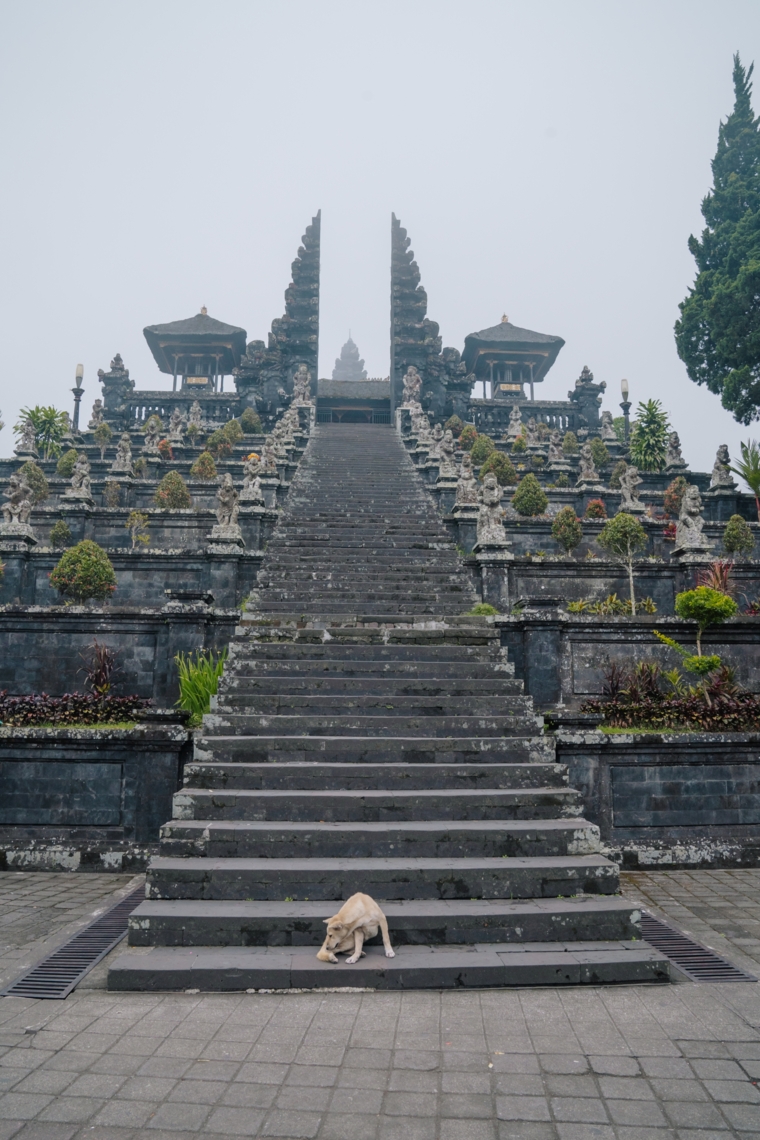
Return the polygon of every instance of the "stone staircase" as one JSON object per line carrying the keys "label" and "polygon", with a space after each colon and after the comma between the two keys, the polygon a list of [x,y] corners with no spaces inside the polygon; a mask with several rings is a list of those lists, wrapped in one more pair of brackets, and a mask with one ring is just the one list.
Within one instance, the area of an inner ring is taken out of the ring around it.
{"label": "stone staircase", "polygon": [[[325,425],[315,428],[263,563],[258,585],[234,639],[213,712],[208,716],[161,840],[161,853],[149,867],[146,900],[130,918],[130,948],[109,970],[109,988],[118,990],[241,989],[336,986],[400,988],[668,981],[668,962],[640,939],[639,914],[618,895],[618,868],[599,853],[599,829],[582,818],[579,793],[568,786],[567,777],[487,618],[465,615],[476,600],[468,576],[397,434],[389,427]],[[387,960],[378,939],[366,944],[367,956],[354,966],[320,963],[314,955],[324,936],[324,920],[358,889],[374,896],[386,912],[397,957]]]}

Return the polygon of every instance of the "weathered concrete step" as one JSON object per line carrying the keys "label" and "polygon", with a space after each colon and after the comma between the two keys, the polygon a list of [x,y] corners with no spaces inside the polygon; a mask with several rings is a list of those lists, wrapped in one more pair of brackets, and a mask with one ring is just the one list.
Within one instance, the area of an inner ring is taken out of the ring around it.
{"label": "weathered concrete step", "polygon": [[312,950],[288,951],[284,949],[155,947],[145,954],[135,950],[123,953],[109,969],[108,988],[112,991],[145,991],[150,992],[195,990],[214,992],[300,988],[364,987],[387,990],[450,989],[517,986],[557,986],[650,983],[662,983],[670,981],[669,961],[645,943],[587,944],[582,948],[535,944],[525,950],[499,944],[482,947],[445,947],[401,946],[393,959],[386,959],[381,948],[371,947],[356,965],[321,963]]}
{"label": "weathered concrete step", "polygon": [[532,716],[532,698],[521,695],[496,693],[484,696],[469,696],[452,699],[447,693],[436,696],[373,695],[357,693],[273,694],[249,693],[238,699],[234,693],[226,693],[217,698],[215,711],[220,715],[243,716],[271,715],[313,718],[318,717],[375,716],[424,717],[449,719],[452,713],[465,717],[481,716],[502,718],[512,715],[525,718]]}
{"label": "weathered concrete step", "polygon": [[293,676],[281,670],[277,677],[242,676],[238,672],[222,679],[218,688],[218,694],[225,706],[246,702],[255,696],[280,695],[290,697],[302,694],[334,696],[363,696],[381,699],[422,697],[430,699],[441,698],[452,701],[464,698],[496,696],[500,698],[524,699],[522,683],[506,675],[492,674],[489,679],[479,678],[472,680],[452,678],[437,678],[381,677],[369,679],[365,677],[325,676],[313,672],[306,676]]}
{"label": "weathered concrete step", "polygon": [[[434,599],[428,603],[418,602],[400,602],[393,604],[390,599],[374,602],[361,601],[361,610],[363,614],[376,616],[379,621],[407,616],[433,618],[443,613],[459,613],[469,601],[464,602],[460,596],[455,602],[447,603],[440,599]],[[315,617],[326,616],[340,616],[351,617],[357,615],[359,611],[358,601],[341,603],[334,601],[319,599],[310,606],[306,604],[307,599],[302,599],[303,603],[301,612]],[[292,612],[293,604],[299,601],[298,597],[280,601],[267,601],[266,591],[262,591],[262,596],[259,603],[259,611],[263,614],[288,614]]]}
{"label": "weathered concrete step", "polygon": [[[184,768],[184,786],[179,796],[190,792],[210,797],[221,791],[289,792],[308,792],[321,798],[329,798],[330,810],[339,810],[341,804],[335,794],[352,795],[374,793],[384,796],[395,792],[432,794],[445,791],[470,794],[533,789],[567,789],[567,765],[547,762],[470,764],[328,763],[314,760],[310,762],[264,763],[190,762]],[[315,807],[316,818],[331,818]]]}
{"label": "weathered concrete step", "polygon": [[398,791],[384,789],[348,790],[286,790],[233,788],[219,789],[185,787],[173,796],[173,820],[211,821],[218,820],[317,821],[321,822],[354,821],[372,822],[466,820],[474,821],[550,819],[579,813],[579,792],[564,785],[553,787],[516,788],[468,790],[432,788]]}
{"label": "weathered concrete step", "polygon": [[[568,943],[641,939],[640,911],[621,896],[582,895],[572,898],[514,900],[498,899],[476,900],[407,900],[386,902],[383,907],[394,947],[414,944],[447,945],[498,943]],[[324,938],[324,921],[330,908],[323,902],[289,902],[144,900],[129,918],[129,944],[137,946],[159,945],[252,946],[320,946]],[[367,943],[368,947],[377,944],[379,937]]]}
{"label": "weathered concrete step", "polygon": [[[331,646],[333,656],[339,656],[340,646],[346,648],[380,646],[388,650],[390,660],[395,646],[413,646],[416,652],[407,655],[410,659],[426,660],[416,649],[443,650],[448,647],[459,647],[484,651],[476,660],[507,659],[500,646],[499,635],[489,628],[474,628],[456,625],[457,614],[446,615],[446,625],[441,624],[441,615],[415,615],[351,613],[345,615],[319,614],[309,617],[303,612],[258,613],[250,609],[241,615],[235,649],[244,657],[248,646],[289,643],[295,646]],[[253,649],[247,649],[250,657],[258,656]],[[381,652],[375,655],[379,660],[385,655]]]}
{"label": "weathered concrete step", "polygon": [[356,714],[334,715],[265,715],[225,713],[211,713],[204,716],[203,728],[204,736],[225,735],[346,736],[383,737],[414,736],[449,737],[524,736],[537,729],[536,718],[516,713],[498,716],[492,714],[451,716],[429,715],[408,715],[400,712],[396,715],[366,715]]}
{"label": "weathered concrete step", "polygon": [[618,889],[618,867],[600,855],[579,856],[527,858],[448,858],[444,859],[404,858],[321,858],[291,859],[227,858],[222,859],[153,857],[148,867],[146,896],[150,898],[296,900],[342,900],[361,890],[377,899],[472,898],[540,898],[589,894],[615,894]]}
{"label": "weathered concrete step", "polygon": [[310,736],[312,737],[270,734],[260,736],[224,735],[196,737],[195,756],[199,761],[286,762],[368,763],[413,764],[425,766],[432,764],[475,765],[553,761],[557,742],[550,736],[487,737],[472,735],[468,737],[392,736],[384,737],[352,736]]}
{"label": "weathered concrete step", "polygon": [[385,822],[349,821],[278,822],[225,817],[212,820],[173,820],[162,826],[160,834],[160,854],[171,857],[306,859],[311,858],[387,858],[468,859],[592,855],[600,850],[599,828],[583,820],[536,819],[421,820],[401,820]]}
{"label": "weathered concrete step", "polygon": [[482,644],[469,645],[458,643],[406,644],[402,642],[382,642],[382,631],[368,630],[369,635],[378,635],[374,644],[348,644],[337,636],[335,630],[331,628],[329,641],[323,640],[324,630],[312,630],[318,640],[308,641],[303,638],[296,640],[265,641],[244,637],[234,642],[234,653],[231,661],[237,669],[239,663],[252,662],[257,669],[259,664],[269,661],[283,662],[289,661],[325,664],[332,668],[336,664],[343,665],[349,662],[358,668],[382,666],[392,668],[395,664],[416,668],[432,664],[491,667],[507,660],[501,651],[498,638],[490,638]]}
{"label": "weathered concrete step", "polygon": [[524,683],[513,676],[514,665],[502,660],[494,659],[487,664],[438,662],[401,662],[341,660],[308,660],[260,661],[242,660],[236,657],[232,664],[227,667],[220,683],[220,691],[243,687],[249,684],[275,685],[284,679],[295,685],[328,684],[339,686],[366,685],[373,691],[382,692],[400,683],[425,687],[447,682],[459,686],[483,684],[487,686],[493,683],[507,686],[506,692],[523,693]]}

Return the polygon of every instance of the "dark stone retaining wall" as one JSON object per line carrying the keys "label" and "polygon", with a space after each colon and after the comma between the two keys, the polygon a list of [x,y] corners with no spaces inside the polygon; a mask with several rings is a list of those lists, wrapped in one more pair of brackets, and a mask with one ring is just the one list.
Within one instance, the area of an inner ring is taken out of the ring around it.
{"label": "dark stone retaining wall", "polygon": [[145,724],[131,730],[28,728],[0,728],[0,869],[38,870],[123,871],[143,869],[152,850],[156,851],[160,826],[171,817],[171,797],[180,785],[183,767],[191,752],[191,734],[178,724]]}
{"label": "dark stone retaining wall", "polygon": [[599,731],[581,732],[560,731],[557,735],[558,760],[569,765],[569,783],[583,792],[585,817],[599,825],[606,854],[626,867],[758,866],[760,851],[760,734],[662,733],[605,734]]}

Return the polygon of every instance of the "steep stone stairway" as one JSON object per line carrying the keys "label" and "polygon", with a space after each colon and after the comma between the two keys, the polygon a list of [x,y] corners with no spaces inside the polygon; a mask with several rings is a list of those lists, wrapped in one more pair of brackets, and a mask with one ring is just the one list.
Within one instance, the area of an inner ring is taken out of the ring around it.
{"label": "steep stone stairway", "polygon": [[[208,715],[169,823],[161,831],[161,855],[150,862],[146,900],[130,919],[130,948],[109,972],[110,989],[224,989],[351,986],[394,988],[668,981],[668,962],[640,940],[638,913],[618,895],[618,868],[600,854],[598,828],[581,818],[580,800],[502,650],[492,623],[466,614],[475,600],[470,580],[399,438],[387,427],[325,425],[316,428],[292,485],[285,511],[268,547],[257,586],[234,639],[214,710]],[[366,943],[367,956],[354,966],[320,963],[314,955],[324,936],[324,920],[358,889],[374,896],[386,912],[397,957],[386,960],[381,944]]]}

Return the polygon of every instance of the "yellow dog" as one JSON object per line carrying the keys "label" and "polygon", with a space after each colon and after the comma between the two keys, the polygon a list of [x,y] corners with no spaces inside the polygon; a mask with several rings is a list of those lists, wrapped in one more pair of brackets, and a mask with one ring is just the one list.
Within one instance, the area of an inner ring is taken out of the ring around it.
{"label": "yellow dog", "polygon": [[356,893],[345,902],[337,914],[330,918],[324,920],[327,925],[327,932],[325,940],[317,956],[320,961],[338,963],[337,953],[354,951],[346,960],[346,964],[355,964],[364,953],[362,948],[365,940],[373,937],[381,930],[386,957],[392,958],[396,955],[391,946],[386,917],[375,901],[366,894]]}

